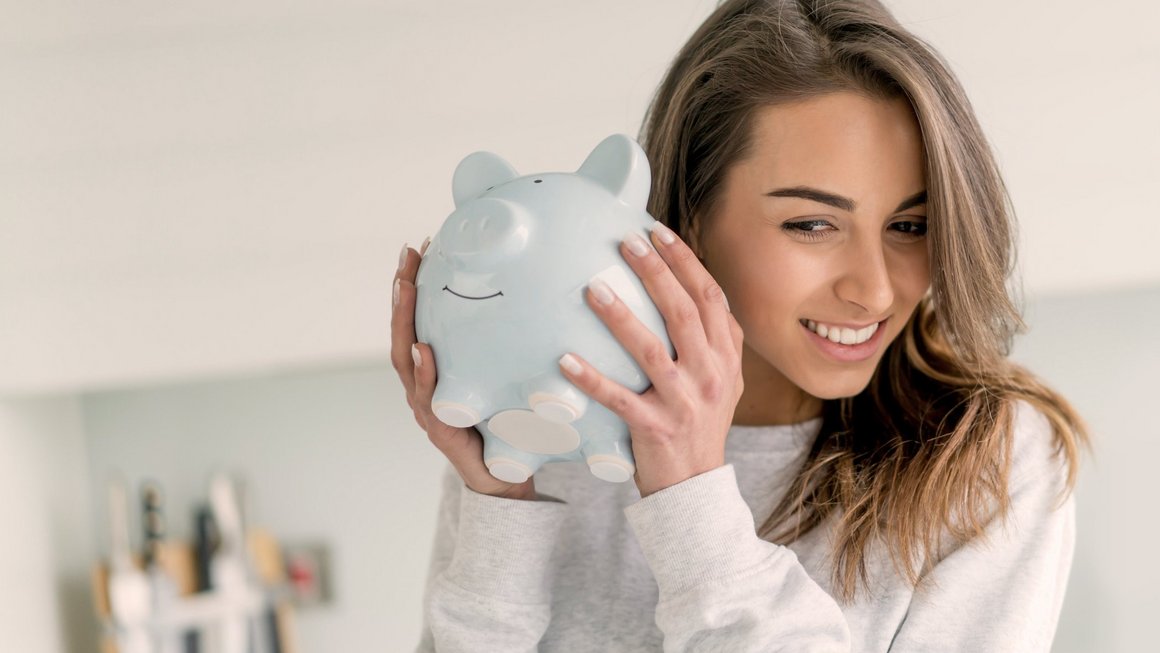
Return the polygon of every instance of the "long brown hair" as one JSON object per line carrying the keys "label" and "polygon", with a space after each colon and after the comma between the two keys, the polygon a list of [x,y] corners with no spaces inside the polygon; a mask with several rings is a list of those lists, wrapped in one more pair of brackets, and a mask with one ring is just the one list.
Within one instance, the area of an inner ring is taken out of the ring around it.
{"label": "long brown hair", "polygon": [[1009,508],[1008,481],[1016,401],[1023,400],[1043,413],[1051,424],[1057,453],[1065,456],[1068,477],[1060,503],[1074,487],[1081,447],[1091,447],[1086,423],[1066,399],[1008,358],[1014,335],[1027,330],[1006,283],[1014,267],[1016,225],[1007,190],[968,99],[946,62],[927,44],[904,29],[877,0],[730,0],[717,7],[679,52],[653,98],[639,138],[652,166],[653,188],[648,211],[691,242],[696,242],[701,220],[711,218],[727,169],[747,155],[757,108],[844,90],[882,98],[907,97],[919,124],[925,149],[931,287],[900,334],[888,348],[868,386],[858,395],[823,402],[822,427],[798,476],[758,532],[763,538],[787,544],[834,516],[833,584],[841,600],[853,600],[859,578],[868,582],[865,548],[876,540],[885,541],[896,571],[914,585],[936,557],[944,532],[962,542],[982,535],[989,519],[1005,516]]}

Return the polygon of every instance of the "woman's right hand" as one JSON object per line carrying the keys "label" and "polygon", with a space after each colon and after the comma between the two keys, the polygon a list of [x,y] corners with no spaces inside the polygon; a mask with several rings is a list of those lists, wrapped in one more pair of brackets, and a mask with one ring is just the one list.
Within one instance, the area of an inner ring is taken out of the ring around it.
{"label": "woman's right hand", "polygon": [[429,238],[418,253],[405,245],[400,257],[400,264],[395,276],[393,293],[391,361],[404,386],[408,404],[413,411],[416,422],[427,434],[430,441],[443,453],[456,469],[467,487],[478,493],[507,498],[533,500],[536,496],[533,477],[520,484],[504,482],[492,476],[483,462],[483,438],[475,427],[466,428],[454,427],[441,422],[430,409],[437,378],[434,352],[427,344],[417,343],[414,322],[416,291],[414,283],[422,256],[429,243]]}

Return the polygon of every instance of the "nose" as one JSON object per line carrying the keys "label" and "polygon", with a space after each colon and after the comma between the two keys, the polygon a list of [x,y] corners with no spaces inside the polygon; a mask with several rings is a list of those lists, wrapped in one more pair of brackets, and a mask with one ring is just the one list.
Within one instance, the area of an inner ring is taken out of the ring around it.
{"label": "nose", "polygon": [[463,205],[452,214],[443,225],[439,237],[442,253],[447,256],[452,266],[462,270],[473,270],[492,266],[520,252],[526,247],[531,234],[531,218],[521,206],[498,198],[484,198]]}
{"label": "nose", "polygon": [[894,291],[887,258],[882,242],[874,239],[870,239],[856,245],[846,253],[846,262],[845,267],[835,287],[835,291],[839,298],[858,306],[869,316],[881,316],[889,310],[894,300]]}

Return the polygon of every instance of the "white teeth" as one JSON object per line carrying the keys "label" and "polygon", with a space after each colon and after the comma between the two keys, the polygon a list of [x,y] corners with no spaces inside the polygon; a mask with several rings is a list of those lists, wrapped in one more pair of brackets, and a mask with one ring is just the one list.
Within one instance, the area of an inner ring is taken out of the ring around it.
{"label": "white teeth", "polygon": [[828,339],[832,342],[847,345],[860,344],[870,339],[876,331],[879,325],[876,323],[859,330],[837,327],[831,327],[808,320],[802,321],[808,328],[824,338]]}

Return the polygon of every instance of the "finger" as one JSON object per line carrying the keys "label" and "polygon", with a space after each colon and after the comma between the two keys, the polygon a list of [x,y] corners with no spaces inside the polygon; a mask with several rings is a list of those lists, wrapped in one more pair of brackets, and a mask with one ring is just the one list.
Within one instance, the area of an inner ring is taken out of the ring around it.
{"label": "finger", "polygon": [[728,318],[732,341],[735,351],[740,355],[744,345],[744,333],[742,328],[739,323],[735,318],[731,312],[727,317]]}
{"label": "finger", "polygon": [[724,293],[688,245],[659,220],[650,225],[651,234],[658,253],[667,264],[672,274],[686,290],[688,295],[697,306],[701,317],[701,327],[710,346],[719,352],[726,352],[732,340],[727,315],[730,311]]}
{"label": "finger", "polygon": [[466,479],[483,478],[491,478],[483,462],[483,440],[477,429],[454,427],[443,422],[432,412],[432,400],[437,381],[437,367],[433,349],[423,343],[416,343],[413,348],[416,363],[415,372],[415,410],[417,420],[422,420],[429,439],[452,463]]}
{"label": "finger", "polygon": [[617,340],[637,363],[658,390],[666,396],[671,396],[680,391],[680,372],[663,341],[640,321],[609,285],[599,278],[594,278],[588,285],[587,301]]}
{"label": "finger", "polygon": [[580,356],[569,352],[559,360],[559,366],[566,378],[587,395],[613,412],[628,424],[646,424],[651,418],[651,411],[639,394],[607,378]]}
{"label": "finger", "polygon": [[392,292],[391,339],[391,364],[399,375],[408,394],[412,392],[415,384],[413,360],[411,354],[411,347],[416,341],[414,322],[414,312],[415,288],[412,281],[417,265],[411,262],[417,257],[412,257],[410,248],[405,245],[400,255],[400,263],[395,275]]}
{"label": "finger", "polygon": [[410,348],[413,367],[413,408],[417,417],[421,417],[428,427],[432,426],[433,413],[431,409],[431,405],[435,384],[436,369],[432,352],[429,346],[419,343],[413,343]]}
{"label": "finger", "polygon": [[728,317],[733,343],[736,354],[736,358],[734,362],[735,368],[735,377],[737,381],[737,396],[739,399],[744,389],[744,385],[741,360],[744,344],[744,334],[742,328],[731,312]]}
{"label": "finger", "polygon": [[696,369],[717,369],[717,363],[709,359],[713,353],[708,343],[700,309],[666,262],[634,232],[627,235],[621,246],[622,254],[639,277],[665,321],[666,328],[677,354],[677,358],[688,362]]}
{"label": "finger", "polygon": [[[433,351],[429,346],[423,343],[414,343],[411,348],[414,368],[414,410],[426,426],[429,436],[434,442],[438,438],[445,440],[449,431],[457,428],[448,425],[439,420],[432,410],[432,399],[437,380],[437,374]],[[442,449],[443,441],[435,442]]]}

